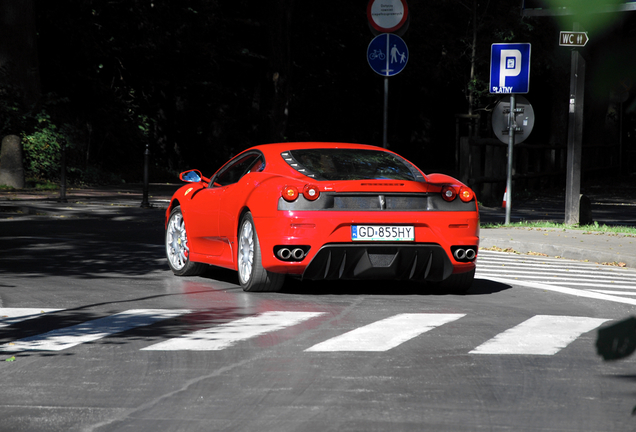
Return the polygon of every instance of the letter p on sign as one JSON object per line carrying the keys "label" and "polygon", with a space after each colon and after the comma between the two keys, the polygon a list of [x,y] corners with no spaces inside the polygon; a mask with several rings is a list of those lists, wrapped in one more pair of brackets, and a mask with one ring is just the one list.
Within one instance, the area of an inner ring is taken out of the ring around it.
{"label": "letter p on sign", "polygon": [[519,75],[521,71],[521,65],[522,55],[519,50],[501,50],[500,67],[500,76],[499,87],[506,87],[506,77],[515,77]]}

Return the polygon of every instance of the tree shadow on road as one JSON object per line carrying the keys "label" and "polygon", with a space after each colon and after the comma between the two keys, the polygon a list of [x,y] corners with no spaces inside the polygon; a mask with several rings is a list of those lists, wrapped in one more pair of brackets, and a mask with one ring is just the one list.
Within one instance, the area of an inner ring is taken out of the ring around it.
{"label": "tree shadow on road", "polygon": [[163,227],[161,221],[155,217],[150,220],[146,218],[104,219],[79,218],[59,220],[54,219],[9,221],[3,221],[0,225],[0,273],[33,278],[52,276],[62,276],[82,278],[104,278],[120,276],[143,276],[155,271],[168,269],[163,243]]}

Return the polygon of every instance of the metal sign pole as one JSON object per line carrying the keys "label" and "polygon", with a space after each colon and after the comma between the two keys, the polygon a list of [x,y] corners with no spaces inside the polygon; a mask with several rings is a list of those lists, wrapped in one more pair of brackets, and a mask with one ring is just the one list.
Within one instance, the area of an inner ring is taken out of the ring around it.
{"label": "metal sign pole", "polygon": [[372,40],[367,48],[367,60],[370,66],[375,72],[384,77],[384,96],[383,119],[383,147],[388,149],[388,114],[389,78],[401,72],[408,62],[408,48],[403,40],[398,35],[384,33],[377,36]]}
{"label": "metal sign pole", "polygon": [[510,94],[510,101],[509,125],[508,129],[509,131],[508,144],[508,163],[507,172],[506,195],[506,205],[505,224],[509,225],[511,221],[512,183],[513,167],[513,150],[515,139],[516,115],[516,105],[515,94]]}
{"label": "metal sign pole", "polygon": [[389,78],[385,76],[384,81],[384,96],[383,119],[383,147],[388,149],[388,105],[389,83]]}

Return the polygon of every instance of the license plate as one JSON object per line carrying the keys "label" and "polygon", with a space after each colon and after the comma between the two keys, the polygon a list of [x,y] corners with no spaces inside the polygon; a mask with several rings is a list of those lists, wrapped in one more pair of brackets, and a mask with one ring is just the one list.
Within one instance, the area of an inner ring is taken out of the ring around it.
{"label": "license plate", "polygon": [[403,226],[381,225],[353,225],[351,228],[351,237],[353,241],[414,241],[414,226]]}

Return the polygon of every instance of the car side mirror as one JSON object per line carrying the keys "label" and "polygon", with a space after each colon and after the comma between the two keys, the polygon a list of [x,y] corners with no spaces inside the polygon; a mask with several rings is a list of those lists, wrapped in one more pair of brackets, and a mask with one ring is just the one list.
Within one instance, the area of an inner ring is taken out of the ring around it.
{"label": "car side mirror", "polygon": [[195,170],[191,170],[183,172],[179,175],[179,177],[182,181],[187,182],[194,183],[203,181],[204,182],[209,183],[209,179],[206,178],[202,176],[201,172],[199,170],[193,169]]}

